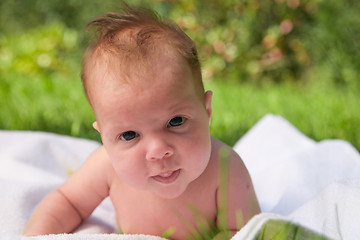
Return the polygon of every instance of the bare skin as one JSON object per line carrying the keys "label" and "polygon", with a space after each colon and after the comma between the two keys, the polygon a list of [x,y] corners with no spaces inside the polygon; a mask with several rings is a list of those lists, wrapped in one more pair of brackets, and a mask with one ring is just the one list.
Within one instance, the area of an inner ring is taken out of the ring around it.
{"label": "bare skin", "polygon": [[[226,219],[225,227],[234,232],[239,230],[235,212],[241,212],[244,223],[260,211],[250,177],[241,159],[230,147],[210,136],[209,127],[209,120],[211,116],[211,91],[199,96],[192,83],[194,79],[190,69],[183,59],[162,54],[145,75],[134,75],[131,84],[118,83],[113,74],[107,74],[100,68],[94,70],[94,84],[97,90],[92,97],[93,107],[96,118],[94,126],[100,133],[104,145],[95,151],[77,172],[70,177],[64,184],[45,198],[35,210],[24,233],[30,235],[71,232],[85,219],[90,215],[103,199],[109,196],[115,208],[118,225],[124,233],[161,235],[170,228],[176,230],[171,236],[172,239],[185,239],[192,236],[189,225],[195,228],[200,223],[210,228],[211,223],[224,224],[218,221],[217,214],[219,209],[225,211]],[[220,206],[219,186],[220,182],[219,176],[221,161],[226,161],[227,177],[227,209]],[[219,158],[219,149],[227,149],[230,158],[224,160]],[[114,84],[102,85],[104,78]]]}

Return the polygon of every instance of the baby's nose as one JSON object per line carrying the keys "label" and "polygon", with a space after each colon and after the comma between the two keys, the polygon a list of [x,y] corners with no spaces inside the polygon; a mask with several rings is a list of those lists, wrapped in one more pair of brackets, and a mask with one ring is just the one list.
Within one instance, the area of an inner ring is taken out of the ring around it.
{"label": "baby's nose", "polygon": [[153,139],[149,144],[148,149],[147,147],[146,159],[149,161],[154,161],[164,159],[171,157],[174,153],[174,151],[170,144],[166,141],[162,139]]}

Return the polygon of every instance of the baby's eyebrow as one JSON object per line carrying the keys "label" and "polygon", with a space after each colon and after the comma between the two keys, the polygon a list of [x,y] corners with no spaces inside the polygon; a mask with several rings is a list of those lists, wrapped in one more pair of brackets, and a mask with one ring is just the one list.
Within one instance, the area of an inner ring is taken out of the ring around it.
{"label": "baby's eyebrow", "polygon": [[175,103],[171,105],[170,104],[170,108],[174,110],[175,111],[187,110],[192,108],[193,106],[192,102],[190,101],[182,101]]}
{"label": "baby's eyebrow", "polygon": [[111,126],[113,127],[109,128],[105,134],[110,135],[119,135],[129,131],[133,131],[136,132],[133,127],[124,125],[118,125],[114,126]]}

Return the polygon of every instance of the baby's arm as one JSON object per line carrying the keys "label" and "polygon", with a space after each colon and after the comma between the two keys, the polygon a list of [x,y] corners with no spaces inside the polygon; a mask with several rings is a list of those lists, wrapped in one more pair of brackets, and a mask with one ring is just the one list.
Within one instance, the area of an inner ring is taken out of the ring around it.
{"label": "baby's arm", "polygon": [[62,233],[66,233],[73,230],[85,219],[89,216],[92,212],[109,193],[109,185],[108,174],[111,167],[104,149],[101,147],[93,153],[90,156],[77,172],[76,172],[61,186],[52,192],[43,199],[35,209],[24,232],[25,235],[38,235]]}
{"label": "baby's arm", "polygon": [[[222,146],[220,148],[227,157],[220,160],[220,170],[222,165],[225,170],[221,170],[220,179],[220,184],[217,198],[218,200],[218,206],[220,215],[218,219],[218,224],[221,229],[229,229],[233,234],[240,230],[254,215],[260,213],[260,209],[250,176],[242,160],[238,154],[233,151],[230,147]],[[221,175],[227,177],[222,179]]]}

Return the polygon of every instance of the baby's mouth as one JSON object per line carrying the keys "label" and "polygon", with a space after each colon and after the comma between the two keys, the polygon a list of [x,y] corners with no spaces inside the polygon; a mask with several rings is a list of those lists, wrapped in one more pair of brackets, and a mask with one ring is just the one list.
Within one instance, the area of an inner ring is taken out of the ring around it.
{"label": "baby's mouth", "polygon": [[180,173],[180,169],[173,171],[167,171],[162,173],[158,175],[152,176],[152,177],[154,180],[164,184],[169,184],[175,182],[178,177]]}

